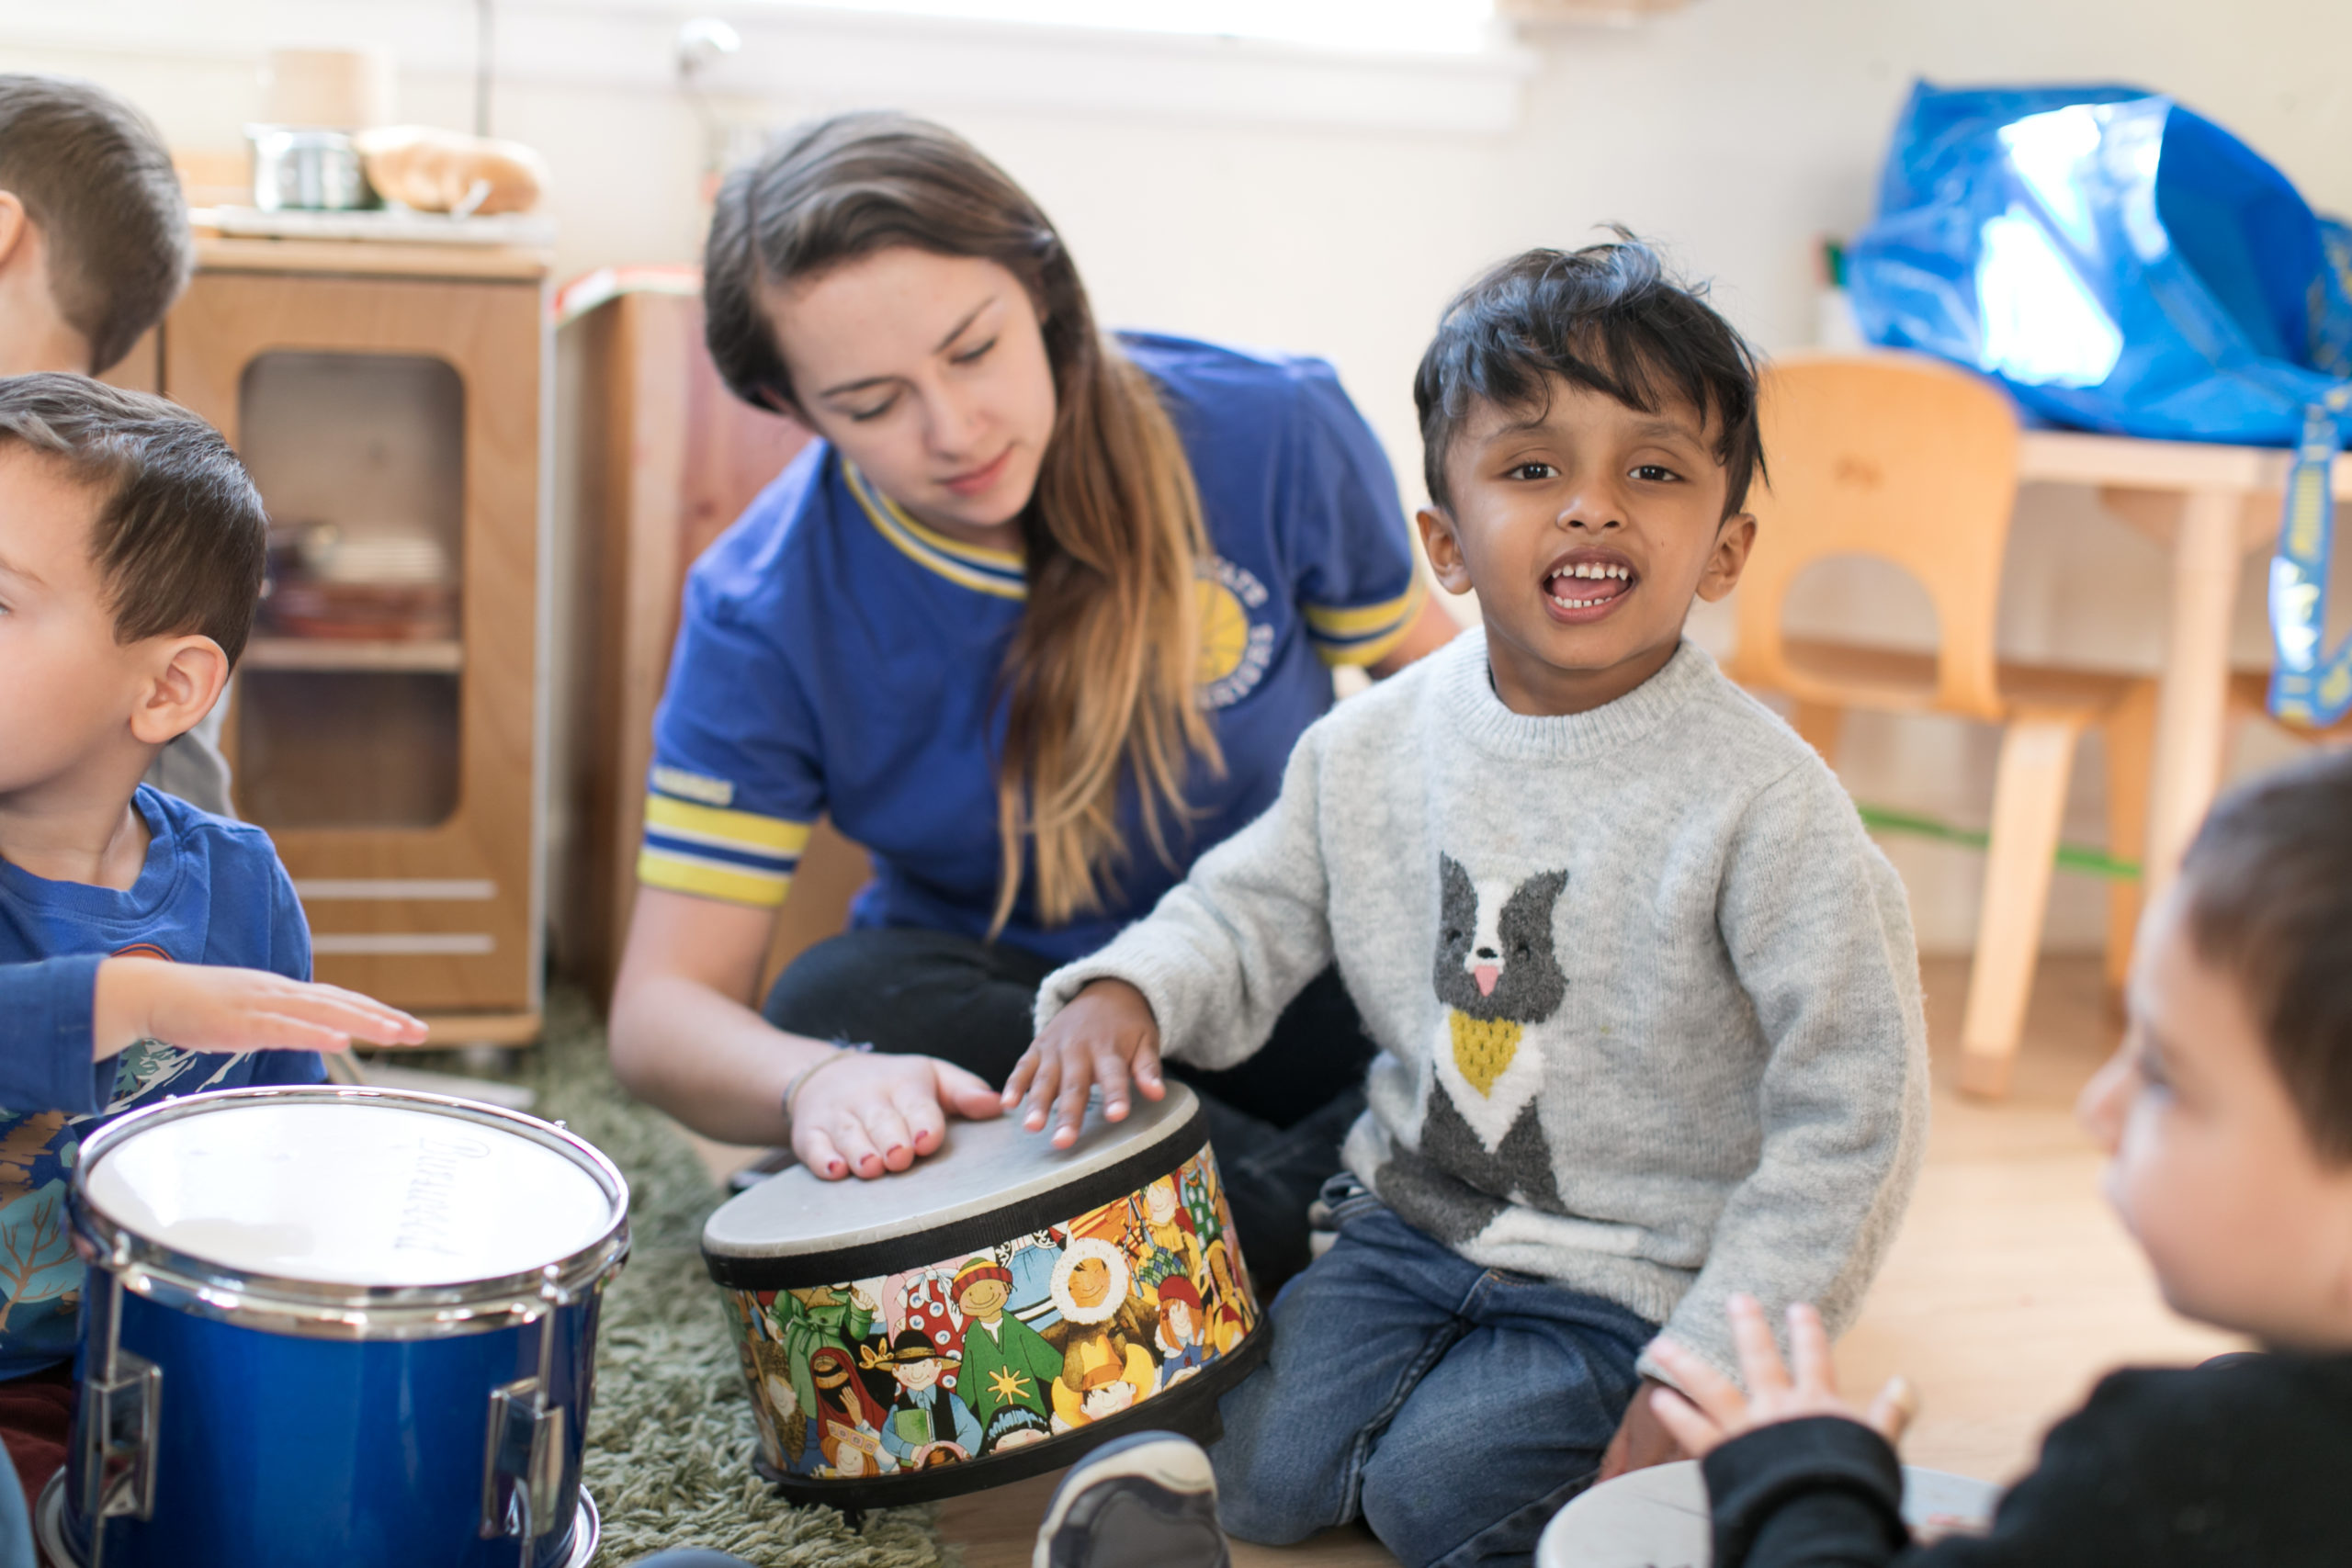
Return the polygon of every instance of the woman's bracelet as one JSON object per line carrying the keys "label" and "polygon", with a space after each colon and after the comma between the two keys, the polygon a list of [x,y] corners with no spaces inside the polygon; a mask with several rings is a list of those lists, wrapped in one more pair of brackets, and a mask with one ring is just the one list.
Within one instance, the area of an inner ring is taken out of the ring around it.
{"label": "woman's bracelet", "polygon": [[871,1053],[874,1047],[871,1042],[836,1041],[831,1053],[800,1069],[788,1080],[781,1100],[781,1107],[785,1121],[784,1146],[789,1147],[792,1140],[794,1107],[797,1095],[813,1076],[847,1056]]}

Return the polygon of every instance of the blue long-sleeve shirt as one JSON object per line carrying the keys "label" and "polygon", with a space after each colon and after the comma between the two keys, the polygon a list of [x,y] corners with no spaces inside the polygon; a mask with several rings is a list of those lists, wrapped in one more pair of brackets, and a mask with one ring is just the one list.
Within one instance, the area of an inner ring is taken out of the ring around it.
{"label": "blue long-sleeve shirt", "polygon": [[67,1238],[64,1193],[82,1138],[104,1120],[142,1104],[204,1089],[321,1080],[323,1065],[312,1052],[198,1053],[148,1040],[100,1063],[91,1060],[96,966],[107,956],[129,955],[266,970],[306,981],[311,972],[310,935],[292,886],[266,835],[142,786],[134,798],[153,837],[141,874],[128,891],[48,880],[0,861],[0,1378],[17,1377],[72,1358],[84,1270]]}

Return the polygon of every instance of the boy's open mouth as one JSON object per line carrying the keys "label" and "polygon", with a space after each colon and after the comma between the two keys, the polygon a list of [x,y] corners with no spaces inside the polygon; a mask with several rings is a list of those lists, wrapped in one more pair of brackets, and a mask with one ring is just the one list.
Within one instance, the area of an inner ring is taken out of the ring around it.
{"label": "boy's open mouth", "polygon": [[1555,617],[1575,620],[1591,619],[1606,614],[1614,603],[1631,592],[1637,579],[1631,567],[1620,558],[1599,551],[1578,551],[1552,565],[1544,582],[1549,609]]}

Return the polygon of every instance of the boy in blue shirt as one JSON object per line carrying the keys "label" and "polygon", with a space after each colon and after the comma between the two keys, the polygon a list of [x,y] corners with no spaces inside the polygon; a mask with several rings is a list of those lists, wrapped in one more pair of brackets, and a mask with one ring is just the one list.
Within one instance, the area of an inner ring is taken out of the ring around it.
{"label": "boy in blue shirt", "polygon": [[267,525],[259,498],[226,442],[200,420],[163,400],[64,374],[0,378],[0,1436],[30,1493],[63,1461],[83,1269],[68,1240],[63,1199],[77,1145],[94,1122],[165,1097],[254,1084],[317,1082],[322,1051],[421,1042],[423,1023],[365,998],[310,982],[310,937],[291,884],[262,831],[212,816],[139,783],[161,750],[212,709],[244,644],[260,590]]}

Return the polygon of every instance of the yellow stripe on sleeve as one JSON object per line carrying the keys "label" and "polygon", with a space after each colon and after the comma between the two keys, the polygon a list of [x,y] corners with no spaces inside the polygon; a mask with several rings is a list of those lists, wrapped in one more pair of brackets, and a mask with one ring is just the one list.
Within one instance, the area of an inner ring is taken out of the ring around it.
{"label": "yellow stripe on sleeve", "polygon": [[1382,632],[1399,624],[1409,625],[1411,615],[1426,593],[1426,587],[1417,573],[1406,591],[1393,600],[1372,605],[1344,608],[1307,605],[1304,613],[1311,632],[1325,637],[1350,637]]}
{"label": "yellow stripe on sleeve", "polygon": [[649,829],[775,854],[797,856],[805,848],[812,829],[808,824],[693,803],[657,794],[648,796],[644,820]]}
{"label": "yellow stripe on sleeve", "polygon": [[1320,659],[1328,667],[1367,666],[1377,662],[1400,644],[1412,630],[1426,600],[1426,586],[1417,574],[1411,586],[1401,598],[1382,605],[1339,611],[1312,606],[1306,610],[1310,637]]}
{"label": "yellow stripe on sleeve", "polygon": [[775,908],[784,904],[792,880],[791,875],[758,874],[649,848],[640,851],[637,870],[639,881],[643,886],[761,908]]}

